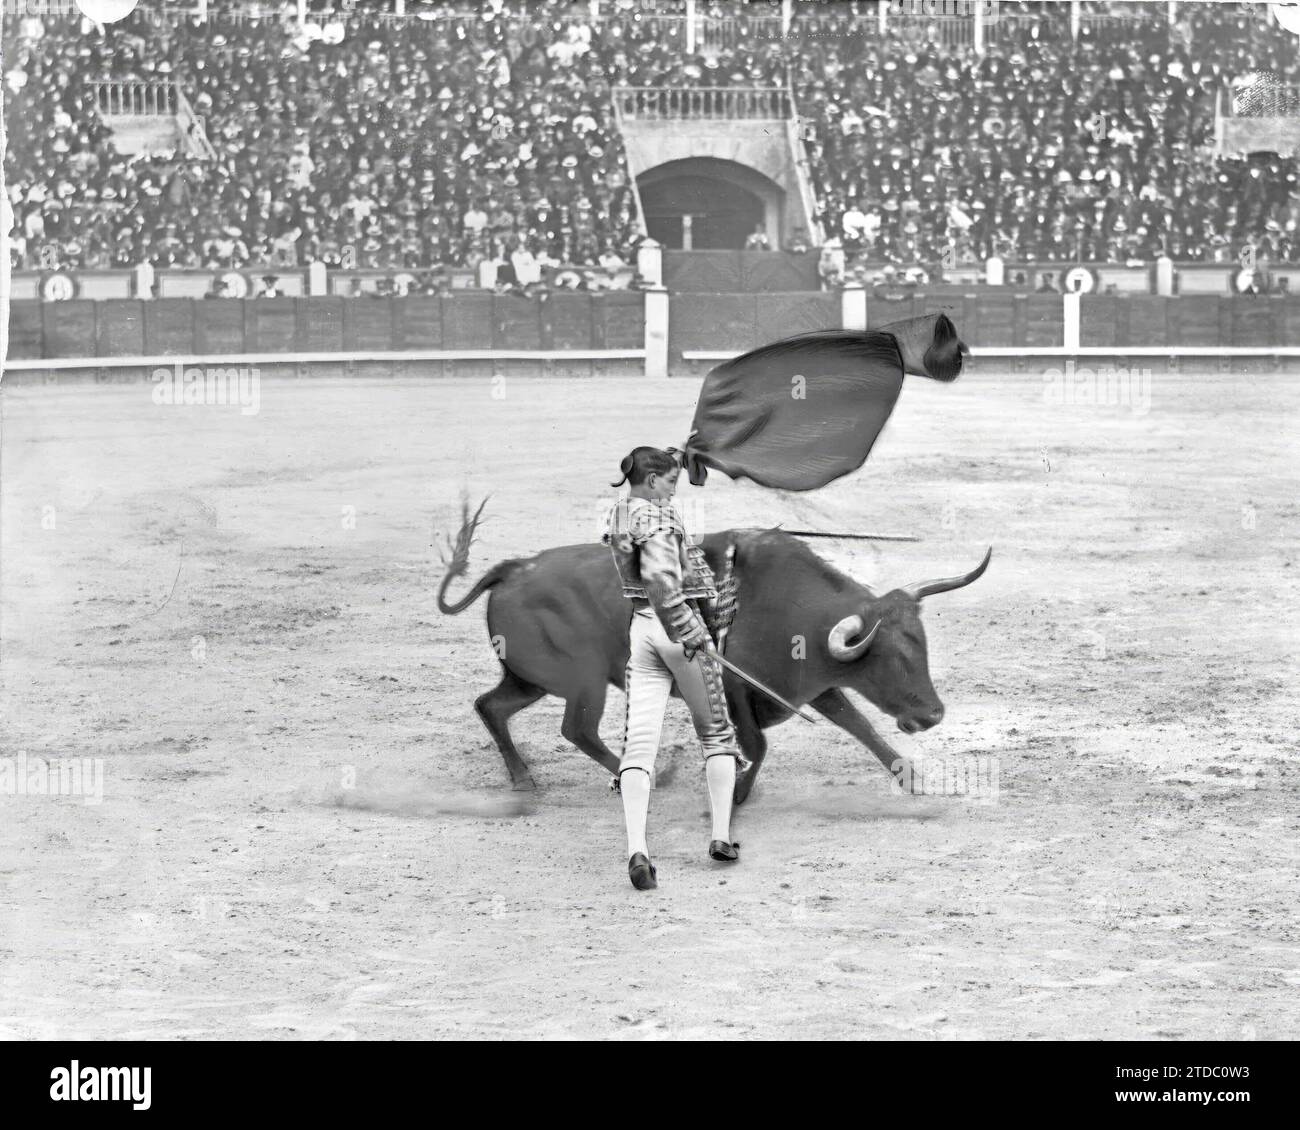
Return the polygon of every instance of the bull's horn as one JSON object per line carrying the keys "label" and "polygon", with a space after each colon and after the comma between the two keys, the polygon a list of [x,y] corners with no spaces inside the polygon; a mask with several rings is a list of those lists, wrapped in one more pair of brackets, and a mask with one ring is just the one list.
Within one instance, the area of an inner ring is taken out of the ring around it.
{"label": "bull's horn", "polygon": [[901,591],[918,600],[922,598],[964,587],[976,580],[984,573],[991,559],[992,550],[989,546],[981,563],[969,573],[959,576],[916,583],[904,587]]}
{"label": "bull's horn", "polygon": [[855,614],[841,619],[830,631],[828,639],[828,648],[833,658],[843,662],[853,661],[863,655],[871,643],[881,625],[878,619],[869,632],[859,640],[850,644],[850,639],[862,631],[864,626],[864,620],[862,616]]}

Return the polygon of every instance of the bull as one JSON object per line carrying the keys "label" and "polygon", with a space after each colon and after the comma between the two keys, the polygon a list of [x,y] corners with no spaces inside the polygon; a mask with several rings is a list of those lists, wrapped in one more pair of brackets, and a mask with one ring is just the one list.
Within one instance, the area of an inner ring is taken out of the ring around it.
{"label": "bull", "polygon": [[[713,533],[700,540],[711,567],[718,576],[729,546],[733,546],[738,608],[726,642],[727,658],[797,706],[808,705],[863,743],[892,772],[901,773],[907,766],[844,693],[851,688],[893,719],[903,733],[918,733],[939,724],[945,711],[929,675],[927,644],[920,613],[922,599],[969,585],[986,571],[993,550],[968,574],[909,585],[880,594],[831,566],[795,537],[777,529]],[[548,694],[565,700],[561,734],[612,774],[620,762],[598,734],[609,685],[624,689],[631,613],[607,548],[594,544],[565,546],[496,564],[456,602],[447,601],[448,586],[464,571],[477,514],[461,530],[452,564],[438,589],[437,604],[443,614],[456,615],[488,591],[487,628],[503,669],[501,683],[477,698],[474,707],[499,748],[515,789],[534,788],[529,770],[511,738],[508,719]],[[746,764],[738,774],[734,800],[743,804],[753,788],[767,751],[765,730],[789,718],[790,712],[727,672],[725,692]]]}

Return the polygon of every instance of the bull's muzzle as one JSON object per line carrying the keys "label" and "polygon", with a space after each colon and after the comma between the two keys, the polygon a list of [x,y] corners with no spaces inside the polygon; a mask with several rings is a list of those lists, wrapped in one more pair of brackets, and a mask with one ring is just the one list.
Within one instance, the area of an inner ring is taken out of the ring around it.
{"label": "bull's muzzle", "polygon": [[945,710],[942,704],[937,704],[932,708],[898,718],[897,725],[901,732],[912,734],[925,731],[939,724],[944,716]]}

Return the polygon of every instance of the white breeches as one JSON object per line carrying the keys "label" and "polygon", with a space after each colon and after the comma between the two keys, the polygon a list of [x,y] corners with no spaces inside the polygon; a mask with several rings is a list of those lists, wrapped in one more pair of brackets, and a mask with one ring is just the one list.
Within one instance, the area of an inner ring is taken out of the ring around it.
{"label": "white breeches", "polygon": [[722,755],[739,758],[737,743],[726,705],[721,666],[709,656],[699,651],[688,661],[682,645],[671,641],[654,610],[648,606],[638,606],[631,617],[630,654],[626,670],[627,714],[620,774],[630,768],[640,768],[652,773],[660,741],[665,711],[672,687],[675,683],[690,711],[705,759]]}

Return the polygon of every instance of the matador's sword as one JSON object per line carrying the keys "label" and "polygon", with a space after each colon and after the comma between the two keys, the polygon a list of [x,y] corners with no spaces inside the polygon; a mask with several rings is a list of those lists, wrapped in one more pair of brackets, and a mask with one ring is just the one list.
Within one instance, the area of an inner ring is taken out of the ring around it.
{"label": "matador's sword", "polygon": [[790,711],[811,724],[816,724],[817,718],[798,706],[788,701],[754,677],[743,671],[714,648],[706,651],[725,668],[784,708]]}

